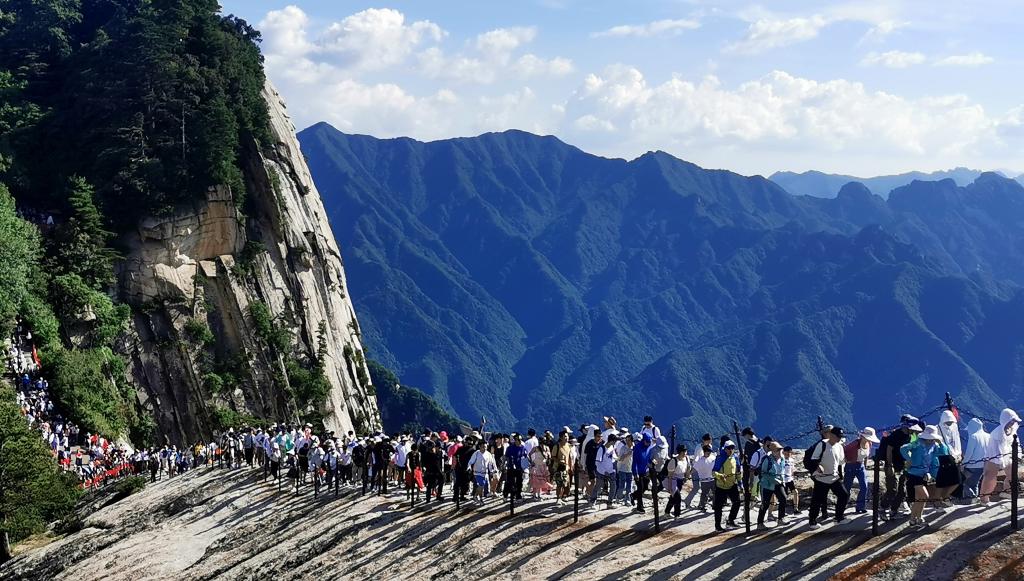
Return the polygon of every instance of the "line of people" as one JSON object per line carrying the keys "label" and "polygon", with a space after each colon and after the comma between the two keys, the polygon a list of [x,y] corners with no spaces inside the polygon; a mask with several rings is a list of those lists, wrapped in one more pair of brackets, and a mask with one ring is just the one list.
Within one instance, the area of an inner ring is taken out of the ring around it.
{"label": "line of people", "polygon": [[802,453],[768,436],[759,439],[750,426],[741,432],[739,445],[728,435],[715,439],[706,433],[692,456],[684,443],[673,449],[650,415],[636,432],[620,426],[614,417],[604,416],[602,425],[583,424],[577,432],[567,426],[558,431],[482,435],[479,430],[462,436],[428,430],[418,435],[314,433],[312,424],[231,429],[212,441],[178,449],[175,445],[133,451],[98,434],[84,433],[57,413],[31,349],[31,335],[19,324],[9,343],[8,368],[15,380],[17,400],[29,424],[38,429],[62,467],[76,472],[86,486],[96,486],[112,476],[149,473],[151,479],[177,475],[200,466],[261,467],[266,478],[293,483],[296,490],[309,481],[315,489],[360,487],[363,492],[423,494],[425,503],[443,502],[445,488],[457,501],[483,504],[495,498],[536,501],[551,497],[558,506],[568,503],[577,481],[584,502],[593,510],[626,507],[639,514],[646,513],[645,503],[666,492],[663,514],[674,519],[684,510],[712,511],[718,532],[736,528],[744,494],[749,491],[757,512],[757,528],[789,525],[788,516],[801,514],[798,481],[805,471],[811,483],[808,522],[811,528],[848,521],[846,510],[853,488],[858,488],[854,514],[865,514],[870,493],[869,461],[882,462],[885,492],[881,502],[887,521],[909,517],[910,527],[927,527],[923,514],[927,503],[942,512],[954,504],[987,503],[1004,496],[1009,486],[1010,446],[1021,420],[1011,408],[1001,411],[999,424],[988,433],[979,417],[968,423],[966,446],[962,444],[957,409],[944,410],[936,426],[905,414],[895,428],[879,436],[872,427],[862,428],[848,441],[844,429],[824,424],[818,441]]}

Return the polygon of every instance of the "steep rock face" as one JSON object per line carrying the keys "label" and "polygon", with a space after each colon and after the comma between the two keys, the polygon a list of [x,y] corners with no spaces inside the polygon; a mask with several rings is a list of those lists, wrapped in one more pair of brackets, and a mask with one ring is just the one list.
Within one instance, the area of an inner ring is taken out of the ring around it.
{"label": "steep rock face", "polygon": [[[290,395],[285,356],[307,367],[317,357],[325,357],[324,371],[331,388],[320,412],[328,428],[336,430],[368,429],[381,424],[339,250],[318,193],[312,181],[281,98],[268,83],[263,92],[269,107],[274,143],[259,149],[254,144],[243,157],[248,200],[244,214],[236,207],[235,196],[226,188],[211,189],[203,203],[180,209],[172,216],[147,219],[122,241],[128,250],[120,268],[120,297],[134,307],[133,332],[122,348],[132,361],[131,374],[144,407],[153,412],[161,441],[185,443],[217,432],[217,408],[268,419],[296,420],[300,413]],[[266,305],[276,327],[291,334],[289,353],[274,351],[260,336],[250,308],[257,301]],[[212,370],[230,368],[231,385],[213,385],[204,376]],[[213,341],[198,341],[194,329],[206,326],[212,331]]]}

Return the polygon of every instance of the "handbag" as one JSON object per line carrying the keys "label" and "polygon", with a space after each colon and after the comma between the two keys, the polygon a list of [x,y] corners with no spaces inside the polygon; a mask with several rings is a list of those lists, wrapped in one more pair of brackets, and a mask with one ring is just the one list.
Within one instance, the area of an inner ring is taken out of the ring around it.
{"label": "handbag", "polygon": [[939,465],[938,474],[936,480],[936,487],[943,488],[954,486],[960,486],[962,475],[954,457],[950,455],[944,455],[939,457]]}

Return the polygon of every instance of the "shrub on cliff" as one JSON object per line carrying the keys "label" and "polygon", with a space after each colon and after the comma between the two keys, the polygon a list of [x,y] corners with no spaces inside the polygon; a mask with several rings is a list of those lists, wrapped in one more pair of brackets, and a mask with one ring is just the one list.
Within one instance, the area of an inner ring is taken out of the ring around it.
{"label": "shrub on cliff", "polygon": [[123,362],[107,349],[103,348],[76,350],[56,349],[43,353],[44,373],[49,380],[56,403],[69,413],[84,429],[111,437],[120,434],[127,434],[137,417],[134,411],[133,393],[122,391],[115,380],[118,371],[122,371]]}

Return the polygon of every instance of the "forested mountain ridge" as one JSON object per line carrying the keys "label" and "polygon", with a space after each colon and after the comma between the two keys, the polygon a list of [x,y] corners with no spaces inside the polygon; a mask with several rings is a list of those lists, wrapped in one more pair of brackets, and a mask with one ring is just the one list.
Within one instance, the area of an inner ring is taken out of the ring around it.
{"label": "forested mountain ridge", "polygon": [[[669,420],[718,431],[729,416],[783,432],[804,424],[815,409],[852,425],[890,421],[883,403],[911,412],[936,406],[945,390],[986,411],[1014,398],[1021,383],[1013,353],[979,359],[986,334],[1019,346],[1022,339],[999,320],[1021,300],[997,245],[978,239],[989,271],[962,279],[964,257],[955,248],[1001,219],[994,241],[1013,247],[1013,217],[1021,186],[998,176],[984,176],[968,187],[916,182],[887,201],[855,187],[832,201],[794,197],[767,179],[706,170],[656,151],[631,161],[594,157],[555,139],[515,131],[427,143],[346,135],[320,123],[301,132],[299,137],[354,276],[353,296],[363,315],[363,330],[374,356],[466,418],[484,415],[505,426],[552,425],[609,412],[633,417],[655,408]],[[927,213],[928,188],[939,188],[956,211]]]}

